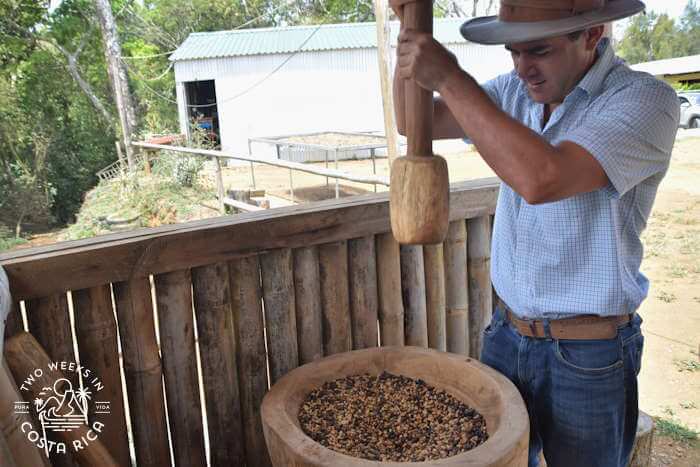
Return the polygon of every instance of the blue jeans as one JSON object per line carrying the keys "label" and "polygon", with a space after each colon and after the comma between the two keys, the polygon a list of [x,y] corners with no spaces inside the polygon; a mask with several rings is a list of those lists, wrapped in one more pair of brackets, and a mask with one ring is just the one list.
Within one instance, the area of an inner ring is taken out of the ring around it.
{"label": "blue jeans", "polygon": [[523,337],[504,318],[504,311],[499,306],[484,333],[481,360],[510,379],[519,390],[526,404],[530,420],[529,467],[538,467],[538,456],[543,449],[548,467],[624,467],[628,462],[635,438],[638,414],[637,375],[640,369],[644,338],[640,331],[641,318],[637,315],[628,323],[620,327],[616,338],[604,340],[564,340]]}

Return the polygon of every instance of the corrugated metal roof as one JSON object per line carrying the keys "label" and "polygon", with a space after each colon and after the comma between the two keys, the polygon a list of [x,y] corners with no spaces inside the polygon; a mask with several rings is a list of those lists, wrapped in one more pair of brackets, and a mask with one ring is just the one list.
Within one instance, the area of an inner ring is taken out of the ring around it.
{"label": "corrugated metal roof", "polygon": [[688,56],[654,61],[636,64],[631,66],[632,69],[649,73],[655,76],[672,75],[700,72],[700,55],[694,55],[692,56]]}
{"label": "corrugated metal roof", "polygon": [[[354,23],[268,28],[192,33],[170,57],[170,61],[177,61],[266,54],[293,53],[303,44],[302,51],[338,50],[342,49],[373,48],[377,45],[375,22],[370,23]],[[451,18],[449,19],[435,19],[434,24],[434,35],[441,43],[452,43],[465,41],[459,32],[459,26],[466,20],[461,18]],[[395,45],[399,27],[399,22],[391,22],[391,43]]]}

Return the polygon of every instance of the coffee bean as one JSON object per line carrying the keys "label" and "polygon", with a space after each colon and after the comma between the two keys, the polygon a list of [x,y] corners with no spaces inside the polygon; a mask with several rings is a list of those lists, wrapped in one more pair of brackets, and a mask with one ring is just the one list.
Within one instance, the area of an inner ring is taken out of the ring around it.
{"label": "coffee bean", "polygon": [[300,409],[298,418],[303,431],[314,440],[331,449],[351,456],[374,460],[398,462],[419,462],[450,457],[474,448],[488,439],[485,420],[479,413],[444,391],[434,388],[422,380],[384,372],[377,376],[366,375],[353,375],[328,382],[308,394]]}

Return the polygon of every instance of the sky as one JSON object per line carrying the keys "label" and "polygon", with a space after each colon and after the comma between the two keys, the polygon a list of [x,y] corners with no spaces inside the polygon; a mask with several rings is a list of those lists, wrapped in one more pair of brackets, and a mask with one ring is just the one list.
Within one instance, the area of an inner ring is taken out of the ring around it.
{"label": "sky", "polygon": [[654,11],[658,13],[667,13],[672,18],[676,18],[682,15],[684,9],[688,1],[686,0],[642,0],[646,5],[648,10]]}

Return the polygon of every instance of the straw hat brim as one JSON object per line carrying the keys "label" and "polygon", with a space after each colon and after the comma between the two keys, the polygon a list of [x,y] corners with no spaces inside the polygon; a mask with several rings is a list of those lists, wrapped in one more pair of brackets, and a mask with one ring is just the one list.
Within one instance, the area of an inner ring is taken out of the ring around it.
{"label": "straw hat brim", "polygon": [[506,22],[499,20],[498,16],[479,17],[468,20],[461,26],[460,31],[464,38],[472,42],[484,44],[503,44],[525,42],[548,38],[566,34],[634,15],[645,9],[645,4],[638,0],[614,0],[606,2],[605,6],[600,9],[561,19],[535,22]]}

